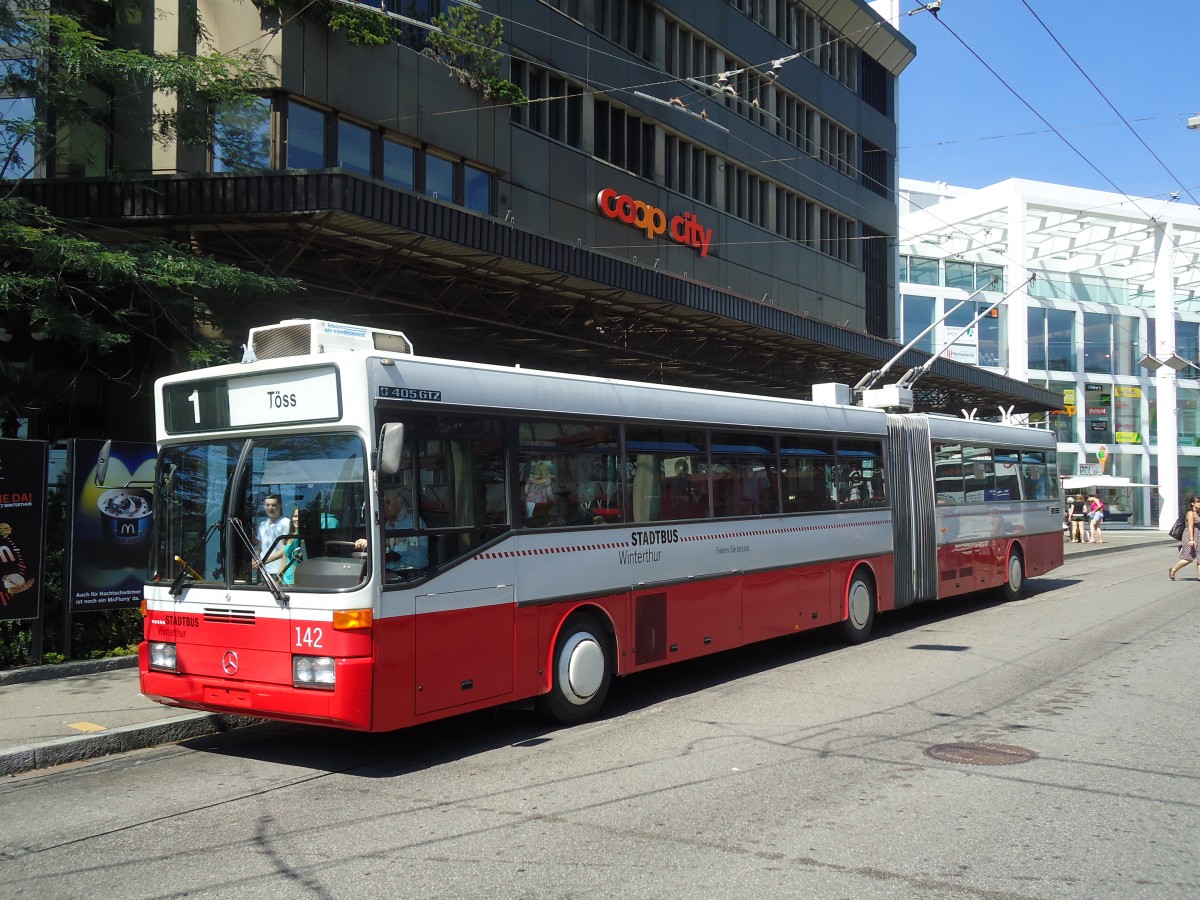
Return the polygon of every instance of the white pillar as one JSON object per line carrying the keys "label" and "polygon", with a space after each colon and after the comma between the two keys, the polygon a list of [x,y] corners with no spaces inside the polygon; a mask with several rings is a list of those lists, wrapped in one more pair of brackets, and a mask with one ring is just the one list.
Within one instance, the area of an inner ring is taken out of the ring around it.
{"label": "white pillar", "polygon": [[[1007,376],[1016,380],[1028,383],[1029,355],[1028,311],[1029,303],[1028,286],[1013,294],[1004,305],[1007,321],[1005,332],[1007,337]],[[1007,274],[1005,294],[1028,281],[1029,273],[1027,266],[1028,254],[1026,238],[1026,202],[1019,190],[1015,190],[1008,208]]]}
{"label": "white pillar", "polygon": [[[1179,516],[1179,478],[1178,453],[1177,372],[1164,364],[1156,373],[1158,485],[1157,490],[1161,503],[1158,527],[1165,532]],[[1152,351],[1154,356],[1161,360],[1169,359],[1176,351],[1174,310],[1175,288],[1173,273],[1174,242],[1173,227],[1169,222],[1155,225],[1155,265],[1154,280],[1156,343]]]}

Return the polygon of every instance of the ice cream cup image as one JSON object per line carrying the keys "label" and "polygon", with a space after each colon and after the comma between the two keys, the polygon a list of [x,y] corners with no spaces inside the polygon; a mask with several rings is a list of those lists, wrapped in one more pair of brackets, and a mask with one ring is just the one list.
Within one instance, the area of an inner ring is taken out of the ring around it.
{"label": "ice cream cup image", "polygon": [[4,576],[2,582],[3,586],[3,590],[10,594],[14,594],[19,593],[32,587],[34,583],[33,579],[26,579],[21,573],[14,573]]}
{"label": "ice cream cup image", "polygon": [[103,492],[98,501],[106,541],[121,547],[134,547],[140,545],[149,533],[152,516],[151,496],[147,491],[130,488],[109,489]]}

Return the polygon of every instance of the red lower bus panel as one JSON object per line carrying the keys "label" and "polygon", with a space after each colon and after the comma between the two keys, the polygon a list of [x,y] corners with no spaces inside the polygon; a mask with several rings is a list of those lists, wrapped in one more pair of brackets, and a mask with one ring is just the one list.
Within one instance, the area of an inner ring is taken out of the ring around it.
{"label": "red lower bus panel", "polygon": [[1060,533],[1049,533],[1028,536],[1020,540],[1025,554],[1025,573],[1027,577],[1042,575],[1062,566],[1064,562],[1064,542]]}
{"label": "red lower bus panel", "polygon": [[743,593],[744,641],[748,643],[825,625],[834,621],[838,604],[832,592],[832,566],[825,565],[799,570],[777,570],[748,574],[743,577]]}
{"label": "red lower bus panel", "polygon": [[979,543],[942,545],[937,551],[938,597],[944,598],[1005,585],[1008,578],[1008,561],[1010,553],[1016,552],[1021,554],[1026,579],[1043,574],[1063,564],[1062,537],[1056,533],[999,538]]}

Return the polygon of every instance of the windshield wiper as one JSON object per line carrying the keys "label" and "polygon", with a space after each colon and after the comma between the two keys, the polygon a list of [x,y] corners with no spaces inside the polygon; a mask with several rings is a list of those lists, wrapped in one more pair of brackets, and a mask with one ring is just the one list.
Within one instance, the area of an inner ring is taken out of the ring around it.
{"label": "windshield wiper", "polygon": [[[258,571],[262,575],[267,586],[277,601],[282,604],[288,603],[290,598],[282,590],[274,575],[265,568],[263,559],[259,559]],[[257,558],[252,542],[246,533],[244,524],[238,518],[232,518],[230,522],[233,532],[239,537],[248,553],[253,557]]]}
{"label": "windshield wiper", "polygon": [[[177,554],[173,558],[180,566],[180,571],[172,582],[169,592],[171,596],[178,596],[182,591],[183,582],[185,575],[190,575],[197,581],[203,580],[203,576],[198,572],[181,556]],[[223,520],[217,520],[209,528],[202,539],[191,550],[187,555],[194,558],[198,552],[202,552],[211,537],[221,526]]]}

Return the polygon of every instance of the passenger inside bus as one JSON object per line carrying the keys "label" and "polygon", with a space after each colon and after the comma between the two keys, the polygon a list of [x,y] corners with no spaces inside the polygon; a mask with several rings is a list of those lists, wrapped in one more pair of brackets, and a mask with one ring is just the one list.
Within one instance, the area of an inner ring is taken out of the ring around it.
{"label": "passenger inside bus", "polygon": [[300,509],[297,505],[293,510],[291,521],[291,529],[286,540],[280,546],[278,552],[284,563],[280,573],[281,582],[287,586],[293,586],[295,582],[296,570],[299,563],[303,561],[305,555],[304,544],[302,537],[304,533],[302,515]]}
{"label": "passenger inside bus", "polygon": [[525,516],[528,520],[536,515],[549,515],[554,501],[554,479],[551,464],[548,460],[539,460],[534,465],[525,489]]}

